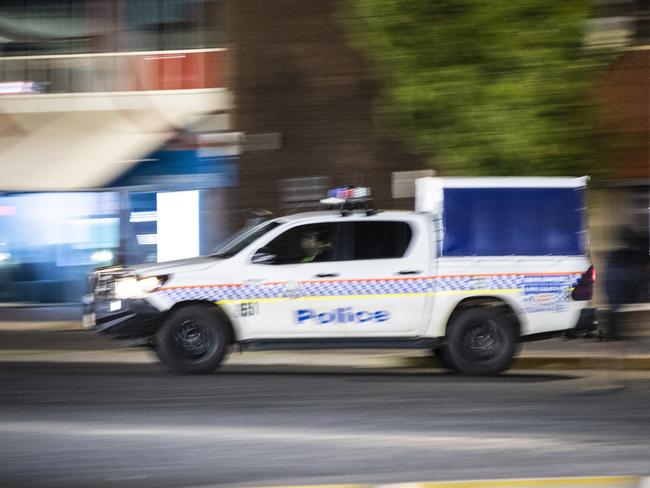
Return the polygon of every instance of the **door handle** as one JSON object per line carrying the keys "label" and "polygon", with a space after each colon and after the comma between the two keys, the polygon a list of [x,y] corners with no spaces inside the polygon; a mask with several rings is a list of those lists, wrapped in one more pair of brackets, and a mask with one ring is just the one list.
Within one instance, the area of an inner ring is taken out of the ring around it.
{"label": "door handle", "polygon": [[419,270],[402,270],[398,272],[398,274],[403,275],[413,275],[420,274],[423,272]]}
{"label": "door handle", "polygon": [[339,274],[337,273],[330,273],[322,272],[324,273],[319,273],[315,275],[315,277],[322,278],[331,278],[339,276]]}

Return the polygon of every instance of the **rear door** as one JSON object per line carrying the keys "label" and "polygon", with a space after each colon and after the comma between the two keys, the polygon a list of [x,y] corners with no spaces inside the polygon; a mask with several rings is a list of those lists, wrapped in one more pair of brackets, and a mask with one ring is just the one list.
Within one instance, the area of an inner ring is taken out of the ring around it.
{"label": "rear door", "polygon": [[387,337],[416,336],[422,330],[425,311],[432,298],[432,280],[429,274],[430,260],[429,237],[424,228],[424,220],[420,221],[416,218],[400,220],[383,218],[379,215],[341,223],[347,246],[342,289],[348,290],[337,306],[345,310],[340,313],[348,319],[348,337]]}

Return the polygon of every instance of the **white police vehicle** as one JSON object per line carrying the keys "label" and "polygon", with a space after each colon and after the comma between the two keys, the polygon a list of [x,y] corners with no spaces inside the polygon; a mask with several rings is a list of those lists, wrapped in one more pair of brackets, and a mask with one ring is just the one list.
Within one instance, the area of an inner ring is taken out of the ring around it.
{"label": "white police vehicle", "polygon": [[234,344],[245,350],[303,348],[423,348],[435,351],[448,368],[467,374],[489,375],[503,372],[513,364],[519,342],[564,334],[578,335],[595,327],[595,310],[589,307],[596,274],[588,258],[584,199],[587,178],[425,178],[417,181],[416,211],[378,211],[373,208],[366,189],[348,188],[334,190],[326,201],[330,210],[279,217],[241,231],[212,255],[164,263],[98,269],[89,277],[91,291],[85,300],[84,326],[114,337],[153,347],[164,365],[179,373],[209,373],[218,367]]}

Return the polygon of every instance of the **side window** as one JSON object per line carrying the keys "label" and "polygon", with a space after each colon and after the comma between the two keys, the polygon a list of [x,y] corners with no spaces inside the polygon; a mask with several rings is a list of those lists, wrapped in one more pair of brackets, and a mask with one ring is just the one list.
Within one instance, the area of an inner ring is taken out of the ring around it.
{"label": "side window", "polygon": [[336,250],[336,235],[337,225],[333,223],[325,223],[321,224],[312,224],[294,227],[277,237],[264,247],[276,256],[273,265],[334,261],[337,255]]}
{"label": "side window", "polygon": [[354,260],[401,258],[404,255],[410,243],[412,236],[412,231],[410,225],[404,222],[394,221],[360,221],[354,223]]}

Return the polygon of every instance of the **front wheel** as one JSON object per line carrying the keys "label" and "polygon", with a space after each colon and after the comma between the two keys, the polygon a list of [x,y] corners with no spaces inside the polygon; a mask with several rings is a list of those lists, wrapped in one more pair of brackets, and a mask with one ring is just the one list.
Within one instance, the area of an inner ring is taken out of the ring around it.
{"label": "front wheel", "polygon": [[189,306],[173,312],[165,321],[157,333],[155,350],[163,365],[175,372],[185,374],[207,374],[215,370],[223,361],[228,352],[231,342],[226,326],[217,311],[206,306]]}
{"label": "front wheel", "polygon": [[460,313],[448,327],[447,340],[441,348],[442,361],[456,372],[472,375],[495,375],[510,369],[514,361],[516,349],[516,335],[514,327],[505,316],[493,310],[480,308],[467,310]]}

